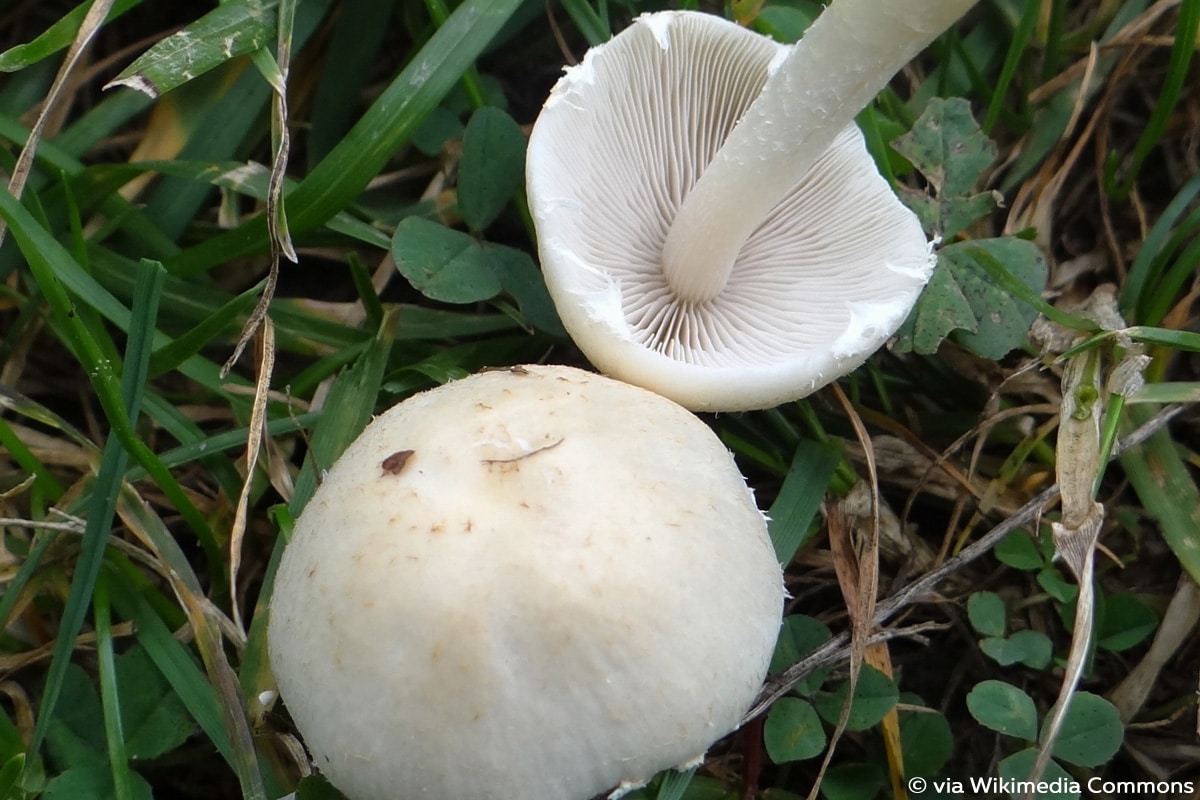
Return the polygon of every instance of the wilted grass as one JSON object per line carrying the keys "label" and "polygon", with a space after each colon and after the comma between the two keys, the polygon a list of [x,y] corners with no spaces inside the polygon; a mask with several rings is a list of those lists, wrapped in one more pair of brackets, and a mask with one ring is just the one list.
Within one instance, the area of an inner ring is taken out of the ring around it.
{"label": "wilted grass", "polygon": [[[530,0],[225,2],[206,15],[188,5],[117,0],[52,103],[43,105],[89,8],[55,3],[0,5],[0,167],[18,179],[0,198],[6,237],[0,252],[0,692],[0,796],[65,798],[282,797],[310,770],[300,742],[275,698],[265,647],[265,610],[288,531],[327,467],[376,411],[416,391],[487,367],[538,361],[584,363],[559,326],[539,278],[519,168],[523,138],[559,69],[654,4]],[[872,526],[851,508],[873,463],[880,483],[879,620],[890,627],[934,625],[869,650],[863,725],[838,743],[823,789],[828,798],[899,796],[902,779],[996,775],[1031,742],[1058,693],[1075,620],[1075,580],[1054,559],[1048,521],[1062,522],[1049,490],[1066,462],[1056,442],[1063,361],[1095,352],[1106,376],[1129,353],[1150,355],[1144,383],[1107,402],[1102,451],[1121,450],[1111,466],[1085,474],[1106,511],[1095,562],[1095,629],[1080,688],[1109,699],[1124,728],[1123,749],[1097,763],[1060,756],[1075,778],[1200,780],[1194,762],[1198,647],[1179,633],[1199,618],[1200,534],[1196,414],[1189,408],[1166,418],[1160,408],[1198,400],[1196,309],[1200,255],[1200,150],[1195,58],[1200,2],[987,0],[893,83],[861,118],[873,155],[900,185],[924,191],[931,177],[892,147],[939,97],[963,97],[998,151],[975,166],[968,200],[994,188],[1005,204],[972,217],[954,243],[963,259],[942,290],[973,274],[987,296],[1066,325],[1000,345],[961,329],[979,319],[930,295],[930,320],[841,383],[850,411],[829,391],[774,410],[709,418],[756,488],[794,597],[771,688],[794,702],[716,747],[698,773],[655,782],[642,795],[678,798],[806,795],[821,759],[786,748],[805,741],[821,754],[845,685],[846,563]],[[458,242],[480,281],[427,285],[396,268],[395,253],[445,240]],[[764,33],[793,39],[818,10],[812,2],[734,3],[730,13]],[[1034,736],[1001,736],[986,702],[999,681],[1031,698]],[[242,357],[223,372],[264,295],[269,301]],[[1114,330],[1096,316],[1105,285],[1124,319]],[[940,568],[936,594],[903,595],[903,587]],[[997,257],[1034,247],[1045,263],[1036,269]],[[1017,528],[992,549],[969,544]],[[814,648],[824,660],[784,670]],[[1119,449],[1138,430],[1145,442]]]}

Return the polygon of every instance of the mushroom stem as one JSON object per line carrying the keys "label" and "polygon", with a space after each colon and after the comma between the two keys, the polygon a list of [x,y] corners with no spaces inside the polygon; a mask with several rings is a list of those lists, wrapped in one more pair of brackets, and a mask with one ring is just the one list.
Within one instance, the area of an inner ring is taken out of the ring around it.
{"label": "mushroom stem", "polygon": [[682,203],[666,237],[662,253],[662,267],[669,286],[685,302],[704,303],[716,297],[725,286],[742,245],[805,174],[837,136],[904,65],[975,4],[976,0],[833,0],[768,79],[761,93],[733,130]]}

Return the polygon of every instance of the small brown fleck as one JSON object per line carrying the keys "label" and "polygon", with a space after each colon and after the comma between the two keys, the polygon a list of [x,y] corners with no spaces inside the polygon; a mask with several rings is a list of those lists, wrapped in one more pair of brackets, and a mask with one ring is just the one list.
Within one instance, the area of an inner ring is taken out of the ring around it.
{"label": "small brown fleck", "polygon": [[400,450],[386,457],[381,463],[381,467],[383,471],[383,475],[397,475],[402,471],[409,460],[414,454],[414,450]]}

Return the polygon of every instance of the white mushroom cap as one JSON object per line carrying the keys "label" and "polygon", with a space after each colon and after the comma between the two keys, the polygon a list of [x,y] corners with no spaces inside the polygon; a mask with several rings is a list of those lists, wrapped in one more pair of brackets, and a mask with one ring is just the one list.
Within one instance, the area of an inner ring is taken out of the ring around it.
{"label": "white mushroom cap", "polygon": [[583,800],[616,785],[641,783],[660,770],[693,760],[738,724],[762,684],[779,629],[783,597],[782,577],[761,515],[729,452],[703,423],[678,405],[645,390],[572,368],[531,366],[479,374],[412,397],[375,419],[336,463],[298,520],[277,574],[268,636],[271,660],[282,696],[320,770],[352,800],[428,797],[449,800]]}
{"label": "white mushroom cap", "polygon": [[[792,50],[714,16],[688,12],[665,12],[641,17],[611,41],[592,50],[556,84],[533,130],[527,160],[528,189],[546,282],[568,332],[591,361],[604,373],[653,389],[694,410],[734,410],[769,407],[804,395],[860,365],[903,321],[932,270],[934,259],[918,219],[898,201],[867,153],[859,131],[846,126],[750,234],[727,275],[713,287],[692,289],[664,273],[663,250],[678,210],[733,129]],[[765,123],[762,138],[788,137]],[[698,248],[719,249],[720,240]]]}

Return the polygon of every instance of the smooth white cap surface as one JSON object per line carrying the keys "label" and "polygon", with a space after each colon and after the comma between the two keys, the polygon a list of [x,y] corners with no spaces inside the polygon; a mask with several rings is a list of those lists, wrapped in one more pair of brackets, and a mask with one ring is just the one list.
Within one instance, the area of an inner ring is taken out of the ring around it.
{"label": "smooth white cap surface", "polygon": [[784,597],[781,572],[766,534],[766,524],[728,451],[706,425],[683,408],[649,391],[571,368],[531,366],[476,375],[412,397],[377,418],[337,461],[298,520],[277,574],[268,635],[271,661],[283,698],[320,770],[352,800],[431,798],[439,800],[580,800],[694,759],[738,724],[761,686],[778,633]]}
{"label": "smooth white cap surface", "polygon": [[695,410],[735,410],[770,407],[804,395],[857,367],[901,325],[931,272],[934,260],[918,219],[900,203],[869,157],[858,129],[850,125],[784,199],[777,204],[740,251],[723,289],[710,300],[690,303],[671,290],[662,268],[662,248],[678,207],[789,49],[714,16],[687,11],[645,15],[609,42],[590,51],[579,66],[569,69],[553,90],[533,130],[527,158],[527,185],[546,281],[565,326],[582,351],[602,372],[653,390]]}

